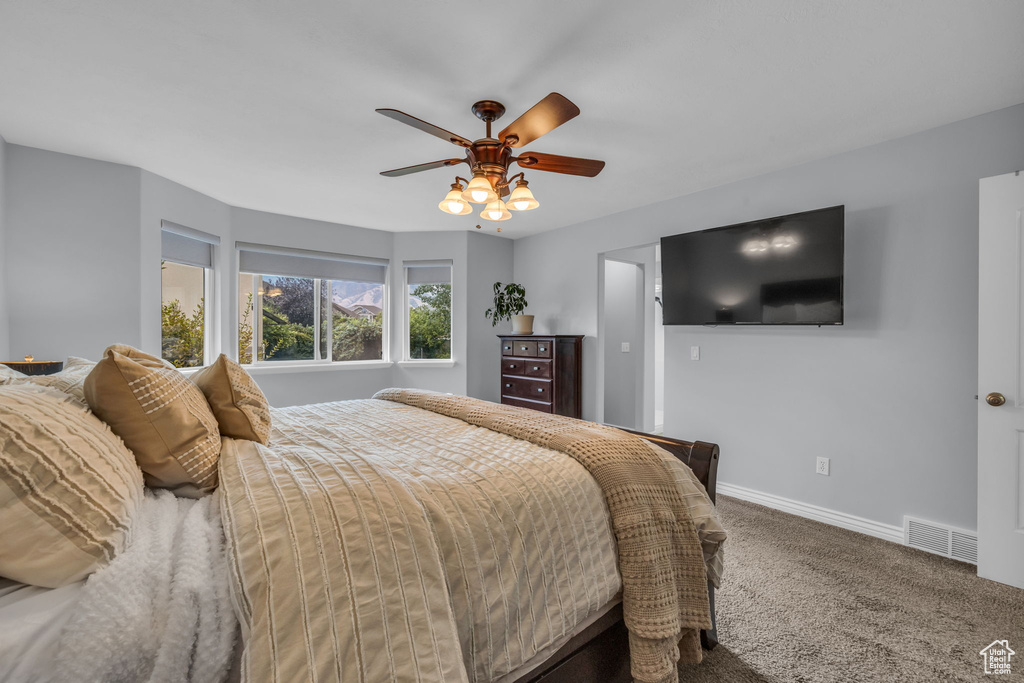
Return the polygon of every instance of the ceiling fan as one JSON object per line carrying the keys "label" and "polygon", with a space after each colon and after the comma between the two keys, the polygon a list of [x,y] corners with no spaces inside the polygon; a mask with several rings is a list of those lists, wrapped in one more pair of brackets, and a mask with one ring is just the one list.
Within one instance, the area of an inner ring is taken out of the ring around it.
{"label": "ceiling fan", "polygon": [[[558,93],[551,93],[499,132],[496,138],[491,135],[491,124],[505,114],[505,107],[497,101],[483,99],[472,106],[473,113],[486,124],[486,136],[473,141],[395,109],[376,109],[379,113],[464,148],[465,156],[384,171],[381,175],[393,177],[465,163],[470,167],[473,177],[463,186],[459,177],[439,207],[443,212],[464,216],[472,211],[469,203],[486,204],[481,216],[487,220],[502,221],[511,217],[509,209],[521,211],[535,208],[540,205],[534,198],[522,171],[508,178],[511,165],[516,162],[521,168],[589,177],[597,176],[606,164],[602,161],[526,151],[515,157],[512,150],[528,144],[578,115],[580,111],[576,105]],[[509,186],[514,179],[517,185],[510,193]],[[507,206],[502,198],[510,194]]]}

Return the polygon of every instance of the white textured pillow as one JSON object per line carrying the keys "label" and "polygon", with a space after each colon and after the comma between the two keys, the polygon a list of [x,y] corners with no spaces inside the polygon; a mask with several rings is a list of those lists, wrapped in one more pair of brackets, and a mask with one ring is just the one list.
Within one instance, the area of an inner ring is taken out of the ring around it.
{"label": "white textured pillow", "polygon": [[56,587],[80,580],[111,561],[125,545],[133,519],[143,499],[143,477],[132,453],[105,424],[66,395],[51,389],[27,383],[0,387],[0,567],[0,576],[39,586]]}
{"label": "white textured pillow", "polygon": [[24,380],[30,383],[55,389],[61,391],[74,399],[82,408],[88,408],[84,393],[84,382],[86,378],[96,364],[95,362],[76,357],[68,357],[64,364],[63,368],[60,372],[48,375],[39,375],[25,376]]}
{"label": "white textured pillow", "polygon": [[19,383],[27,379],[27,376],[5,365],[0,364],[0,386],[8,385],[12,383]]}

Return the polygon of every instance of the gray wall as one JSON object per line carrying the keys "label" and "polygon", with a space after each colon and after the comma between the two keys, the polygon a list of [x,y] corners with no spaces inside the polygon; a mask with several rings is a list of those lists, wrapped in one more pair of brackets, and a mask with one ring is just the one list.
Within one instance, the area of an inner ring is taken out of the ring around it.
{"label": "gray wall", "polygon": [[[470,341],[487,324],[478,308],[478,289],[490,290],[492,273],[512,274],[512,244],[507,240],[474,236],[473,258],[487,267],[470,270],[469,235],[462,231],[399,234],[236,208],[140,169],[0,142],[0,349],[4,357],[20,357],[29,352],[39,358],[62,359],[70,354],[96,359],[109,344],[120,341],[158,355],[160,348],[160,220],[168,220],[219,236],[213,338],[216,347],[232,355],[237,345],[237,272],[234,242],[243,241],[391,259],[391,357],[400,359],[403,307],[394,305],[400,297],[402,259],[449,258],[454,261],[453,323],[455,364],[445,367],[382,367],[355,369],[339,365],[317,369],[256,368],[252,372],[273,406],[368,397],[378,389],[399,384],[467,394],[470,368],[483,366],[481,359],[496,352],[496,344],[478,350]],[[487,382],[478,379],[475,391],[483,391]]]}
{"label": "gray wall", "polygon": [[[973,530],[976,518],[977,244],[978,179],[1024,168],[1024,104],[900,139],[638,209],[515,241],[515,277],[533,293],[534,312],[557,333],[596,334],[598,253],[655,241],[662,236],[839,204],[846,204],[846,326],[832,328],[666,327],[666,434],[721,444],[721,481],[891,524],[902,525],[902,515],[911,514]],[[590,352],[584,360],[584,386],[595,386],[598,359]],[[832,457],[830,478],[813,474],[816,455]],[[596,396],[586,391],[583,416],[594,417]],[[688,361],[690,345],[701,345],[701,361]]]}
{"label": "gray wall", "polygon": [[6,260],[5,255],[6,215],[7,205],[5,189],[7,145],[4,139],[0,136],[0,358],[13,359],[9,352],[9,330],[8,289],[6,283]]}
{"label": "gray wall", "polygon": [[493,282],[507,283],[513,281],[513,241],[477,232],[468,233],[468,278],[471,284],[467,296],[467,324],[466,335],[469,352],[467,363],[467,395],[495,402],[500,402],[500,349],[496,334],[509,334],[512,325],[507,321],[494,326],[484,316],[485,311],[493,306]]}
{"label": "gray wall", "polygon": [[6,173],[7,227],[5,247],[10,338],[9,353],[18,359],[27,353],[41,359],[61,360],[68,354],[97,359],[109,343],[141,344],[138,314],[140,307],[140,169],[8,144]]}

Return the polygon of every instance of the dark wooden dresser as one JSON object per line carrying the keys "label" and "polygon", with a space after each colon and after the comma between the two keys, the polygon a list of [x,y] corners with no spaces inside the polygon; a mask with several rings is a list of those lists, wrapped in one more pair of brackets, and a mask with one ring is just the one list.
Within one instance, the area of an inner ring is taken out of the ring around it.
{"label": "dark wooden dresser", "polygon": [[577,418],[581,417],[582,340],[584,335],[499,335],[501,346],[501,403]]}

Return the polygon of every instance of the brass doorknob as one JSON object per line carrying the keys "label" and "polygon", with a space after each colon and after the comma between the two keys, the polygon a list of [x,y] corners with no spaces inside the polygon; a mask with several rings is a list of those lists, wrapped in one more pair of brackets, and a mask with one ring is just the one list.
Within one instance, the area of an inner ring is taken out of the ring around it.
{"label": "brass doorknob", "polygon": [[1003,405],[1006,401],[1005,397],[1000,393],[996,392],[992,392],[987,395],[985,401],[990,405],[996,407]]}

